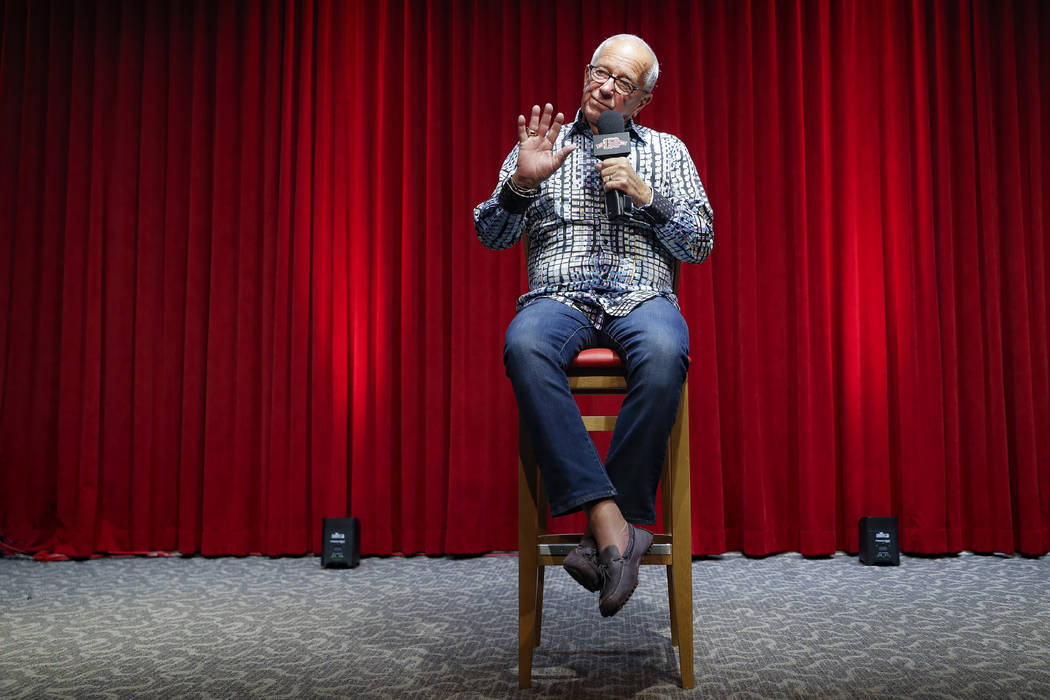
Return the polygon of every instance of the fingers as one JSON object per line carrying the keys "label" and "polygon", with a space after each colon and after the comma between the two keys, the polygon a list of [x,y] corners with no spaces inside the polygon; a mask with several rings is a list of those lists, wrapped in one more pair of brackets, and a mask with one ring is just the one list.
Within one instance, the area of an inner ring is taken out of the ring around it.
{"label": "fingers", "polygon": [[539,127],[540,115],[540,109],[538,105],[534,105],[530,116],[527,120],[524,115],[518,115],[517,125],[517,129],[519,144],[524,144],[526,140],[537,135]]}
{"label": "fingers", "polygon": [[560,112],[554,115],[553,105],[547,102],[543,108],[538,105],[533,105],[528,117],[519,114],[517,121],[517,133],[519,141],[518,159],[515,179],[517,183],[532,183],[537,185],[550,176],[552,172],[562,166],[568,156],[576,147],[570,144],[554,153],[554,145],[565,119],[564,114]]}
{"label": "fingers", "polygon": [[563,147],[558,153],[554,155],[555,162],[556,164],[555,169],[560,168],[570,153],[576,149],[576,144],[570,144]]}
{"label": "fingers", "polygon": [[[546,103],[543,109],[542,114],[539,120],[538,127],[536,127],[538,133],[541,137],[545,136],[551,127],[553,110],[553,107],[551,103]],[[534,106],[534,115],[538,109],[538,106]]]}
{"label": "fingers", "polygon": [[596,167],[602,178],[604,191],[619,190],[628,195],[637,206],[644,206],[650,202],[652,197],[652,190],[633,168],[628,158],[618,157],[596,162]]}
{"label": "fingers", "polygon": [[533,105],[530,116],[527,120],[524,115],[519,115],[517,125],[519,143],[524,144],[527,139],[535,137],[548,140],[553,145],[564,123],[565,118],[563,113],[559,112],[554,116],[552,103],[546,103],[542,110],[539,105]]}
{"label": "fingers", "polygon": [[564,113],[558,112],[554,120],[554,122],[547,133],[548,138],[552,144],[556,141],[564,122]]}
{"label": "fingers", "polygon": [[535,105],[532,107],[531,116],[529,121],[528,132],[530,137],[538,135],[541,124],[541,111],[539,105]]}
{"label": "fingers", "polygon": [[605,191],[614,190],[618,190],[626,192],[628,191],[628,182],[621,177],[614,175],[608,175],[603,177],[603,187]]}
{"label": "fingers", "polygon": [[615,189],[626,190],[627,187],[634,172],[627,158],[618,157],[604,160],[598,160],[596,163],[596,168],[601,174],[605,190]]}

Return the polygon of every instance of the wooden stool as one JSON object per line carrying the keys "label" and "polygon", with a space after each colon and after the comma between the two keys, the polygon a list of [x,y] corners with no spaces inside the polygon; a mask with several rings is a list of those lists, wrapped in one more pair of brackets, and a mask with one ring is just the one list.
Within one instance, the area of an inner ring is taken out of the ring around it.
{"label": "wooden stool", "polygon": [[[672,644],[679,647],[682,688],[694,687],[693,663],[690,490],[687,383],[685,382],[661,477],[664,534],[655,534],[653,543],[641,564],[666,566]],[[582,534],[565,535],[547,534],[547,502],[526,428],[519,418],[519,687],[530,688],[533,650],[540,643],[545,566],[561,566],[566,554],[579,544]],[[626,394],[625,368],[619,356],[609,349],[589,349],[579,353],[569,368],[569,383],[573,395]],[[613,431],[616,416],[583,416],[588,432]]]}

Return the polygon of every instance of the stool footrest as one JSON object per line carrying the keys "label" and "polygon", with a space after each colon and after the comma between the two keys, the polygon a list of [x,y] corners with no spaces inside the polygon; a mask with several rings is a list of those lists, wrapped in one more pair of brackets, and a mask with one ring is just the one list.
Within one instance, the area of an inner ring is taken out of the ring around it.
{"label": "stool footrest", "polygon": [[[538,552],[540,556],[546,556],[563,557],[567,555],[574,549],[576,545],[568,544],[540,544],[538,547]],[[671,553],[671,543],[661,544],[653,543],[647,552],[647,555],[665,555],[669,556]]]}
{"label": "stool footrest", "polygon": [[[582,536],[581,534],[555,534],[539,536],[537,548],[540,557],[564,557],[578,545]],[[647,552],[647,556],[670,556],[672,539],[670,535],[657,533],[654,537],[654,541]]]}

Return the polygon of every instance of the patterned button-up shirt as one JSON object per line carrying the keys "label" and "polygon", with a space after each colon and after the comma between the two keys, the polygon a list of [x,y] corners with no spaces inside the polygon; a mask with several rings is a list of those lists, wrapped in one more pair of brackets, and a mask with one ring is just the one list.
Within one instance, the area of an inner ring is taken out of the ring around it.
{"label": "patterned button-up shirt", "polygon": [[592,133],[580,111],[575,122],[562,129],[554,146],[555,153],[569,142],[577,146],[560,168],[540,186],[539,195],[525,198],[514,192],[506,182],[517,167],[518,145],[507,156],[501,169],[499,184],[489,199],[474,208],[475,227],[480,241],[490,249],[508,249],[525,234],[528,238],[527,274],[530,290],[518,300],[518,309],[540,297],[552,298],[577,308],[600,328],[602,315],[623,316],[651,297],[662,296],[677,304],[673,288],[675,259],[696,263],[705,261],[713,246],[713,212],[698,174],[684,144],[674,136],[628,122],[631,145],[630,159],[635,172],[655,190],[652,203],[644,208],[631,208],[628,216],[611,222],[605,213],[603,184],[594,163]]}

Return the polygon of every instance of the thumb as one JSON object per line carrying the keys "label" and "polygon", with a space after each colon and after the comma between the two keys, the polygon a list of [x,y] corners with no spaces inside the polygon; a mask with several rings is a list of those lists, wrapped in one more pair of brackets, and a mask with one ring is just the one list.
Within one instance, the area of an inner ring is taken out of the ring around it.
{"label": "thumb", "polygon": [[574,144],[570,144],[563,147],[555,156],[555,160],[557,167],[560,167],[565,161],[569,154],[575,150],[577,146]]}

